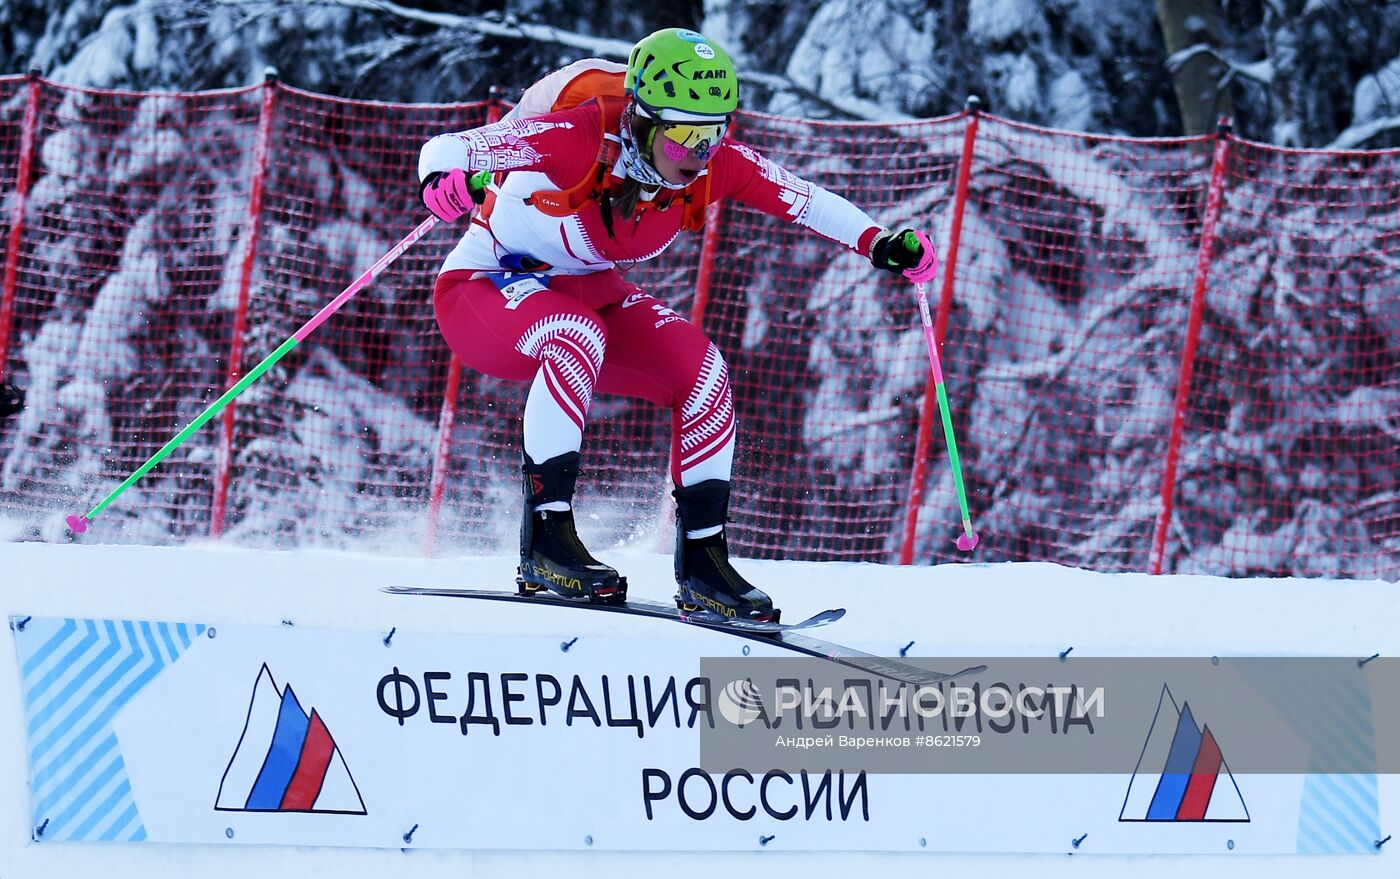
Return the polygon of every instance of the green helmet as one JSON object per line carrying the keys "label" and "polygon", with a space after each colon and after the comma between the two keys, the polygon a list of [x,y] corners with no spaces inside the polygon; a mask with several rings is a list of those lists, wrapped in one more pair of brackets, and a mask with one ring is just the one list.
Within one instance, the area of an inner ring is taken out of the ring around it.
{"label": "green helmet", "polygon": [[738,81],[733,62],[724,50],[695,31],[677,28],[658,30],[639,41],[632,50],[628,60],[626,88],[648,114],[665,119],[708,118],[728,116],[738,107]]}

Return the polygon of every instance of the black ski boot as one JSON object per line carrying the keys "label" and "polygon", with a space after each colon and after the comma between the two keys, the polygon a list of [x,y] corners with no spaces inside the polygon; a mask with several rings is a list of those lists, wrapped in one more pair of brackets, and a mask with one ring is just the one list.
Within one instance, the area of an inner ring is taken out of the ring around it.
{"label": "black ski boot", "polygon": [[[673,495],[677,502],[677,530],[675,554],[675,573],[678,584],[677,605],[683,612],[703,609],[731,618],[779,622],[780,611],[774,607],[769,596],[746,581],[730,564],[725,530],[730,492],[729,481],[714,479],[675,489]],[[720,526],[719,532],[709,536],[693,539],[686,537],[686,532],[710,528]]]}
{"label": "black ski boot", "polygon": [[521,559],[518,571],[517,583],[520,594],[531,595],[543,588],[566,598],[586,598],[591,601],[610,603],[625,601],[627,584],[617,571],[594,558],[581,542],[576,532],[572,510],[564,511],[536,510],[539,505],[560,501],[571,502],[579,470],[579,454],[572,451],[536,465],[526,454],[523,465],[525,502],[521,533]]}

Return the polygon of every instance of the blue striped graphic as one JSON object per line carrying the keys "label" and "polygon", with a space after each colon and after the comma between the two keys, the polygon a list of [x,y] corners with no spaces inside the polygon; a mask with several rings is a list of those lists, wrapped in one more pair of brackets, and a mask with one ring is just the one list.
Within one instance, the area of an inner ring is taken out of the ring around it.
{"label": "blue striped graphic", "polygon": [[309,727],[309,717],[299,703],[290,685],[284,690],[272,743],[246,804],[247,810],[277,810],[296,769]]}
{"label": "blue striped graphic", "polygon": [[1377,776],[1369,774],[1311,774],[1305,778],[1299,817],[1297,848],[1300,853],[1350,853],[1375,851],[1374,844],[1380,837]]}
{"label": "blue striped graphic", "polygon": [[176,660],[206,628],[202,625],[78,619],[33,619],[16,632],[25,701],[36,840],[138,841],[146,838],[111,722],[125,706],[168,665]]}
{"label": "blue striped graphic", "polygon": [[1327,665],[1313,661],[1287,676],[1265,674],[1262,670],[1250,675],[1247,665],[1242,674],[1284,719],[1297,712],[1300,694],[1307,694],[1308,722],[1290,727],[1312,752],[1302,791],[1297,832],[1297,850],[1301,853],[1342,853],[1375,852],[1374,843],[1385,835],[1380,831],[1377,778],[1374,773],[1338,771],[1342,768],[1376,766],[1376,736],[1368,678],[1357,674],[1354,660],[1338,659]]}
{"label": "blue striped graphic", "polygon": [[1188,704],[1183,704],[1165,767],[1147,813],[1148,821],[1169,821],[1174,820],[1185,793],[1193,766],[1202,743],[1203,736],[1193,717]]}

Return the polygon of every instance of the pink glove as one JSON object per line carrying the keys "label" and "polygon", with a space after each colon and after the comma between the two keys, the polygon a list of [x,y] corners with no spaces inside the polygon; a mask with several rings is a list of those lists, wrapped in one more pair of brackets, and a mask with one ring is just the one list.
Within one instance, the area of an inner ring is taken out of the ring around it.
{"label": "pink glove", "polygon": [[443,222],[452,223],[465,216],[470,216],[485,199],[485,188],[490,182],[490,172],[478,172],[469,178],[466,171],[456,168],[446,172],[433,172],[425,177],[420,187],[420,195],[426,207]]}

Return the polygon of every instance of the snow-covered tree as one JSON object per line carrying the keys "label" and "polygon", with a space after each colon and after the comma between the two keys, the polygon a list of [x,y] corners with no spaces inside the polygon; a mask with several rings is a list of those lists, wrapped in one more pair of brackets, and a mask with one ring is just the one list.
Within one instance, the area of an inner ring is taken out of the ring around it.
{"label": "snow-covered tree", "polygon": [[[198,89],[251,84],[271,65],[291,85],[332,94],[395,101],[479,99],[494,84],[513,94],[549,71],[588,54],[621,58],[634,40],[661,26],[699,27],[730,48],[741,66],[749,108],[810,117],[934,116],[956,111],[975,93],[989,110],[1015,119],[1075,129],[1151,136],[1182,133],[1184,117],[1201,115],[1202,97],[1214,112],[1233,110],[1239,134],[1289,146],[1383,146],[1394,141],[1400,110],[1393,73],[1385,66],[1400,57],[1400,4],[1296,0],[1164,0],[1155,4],[1094,0],[714,0],[663,9],[629,0],[580,5],[559,0],[519,0],[505,3],[387,2],[364,0],[135,0],[78,0],[61,4],[32,0],[13,0],[0,8],[0,71],[36,67],[56,80],[77,85],[145,89]],[[1207,77],[1186,87],[1198,94],[1184,115],[1172,74]]]}

